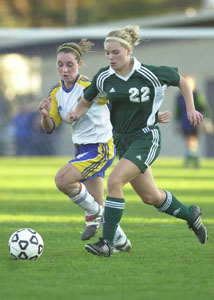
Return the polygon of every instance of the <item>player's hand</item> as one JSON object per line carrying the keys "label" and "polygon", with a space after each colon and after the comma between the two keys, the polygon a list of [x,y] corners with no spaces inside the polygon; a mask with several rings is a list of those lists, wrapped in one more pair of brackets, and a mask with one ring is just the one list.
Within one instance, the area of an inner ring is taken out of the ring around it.
{"label": "player's hand", "polygon": [[170,122],[169,118],[170,119],[172,115],[171,112],[167,111],[163,111],[165,112],[158,112],[158,123],[164,123],[162,124],[168,123]]}
{"label": "player's hand", "polygon": [[203,120],[203,115],[199,112],[197,110],[193,110],[195,111],[189,112],[187,113],[187,117],[190,122],[191,125],[195,127],[196,126],[200,124]]}
{"label": "player's hand", "polygon": [[71,124],[75,121],[77,120],[77,116],[75,112],[71,110],[71,111],[68,112],[66,117],[66,121],[70,124]]}
{"label": "player's hand", "polygon": [[52,101],[51,97],[47,98],[43,98],[39,104],[38,108],[41,115],[45,116],[49,116],[49,114],[51,106],[51,99]]}

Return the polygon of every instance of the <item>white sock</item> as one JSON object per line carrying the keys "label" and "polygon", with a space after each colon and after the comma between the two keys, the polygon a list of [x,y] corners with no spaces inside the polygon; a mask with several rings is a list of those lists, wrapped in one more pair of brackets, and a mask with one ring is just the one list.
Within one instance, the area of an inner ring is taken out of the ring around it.
{"label": "white sock", "polygon": [[[114,247],[116,245],[123,245],[126,241],[127,237],[126,235],[120,226],[121,225],[118,225],[117,230],[116,230],[113,242]],[[102,229],[103,227],[103,221],[101,221],[100,226]]]}
{"label": "white sock", "polygon": [[76,204],[84,210],[86,215],[89,216],[97,214],[97,213],[99,210],[99,205],[95,200],[88,192],[86,187],[84,184],[80,183],[81,187],[81,191],[79,193],[79,189],[74,190],[72,194],[68,196],[71,201]]}
{"label": "white sock", "polygon": [[113,242],[114,247],[116,245],[123,245],[126,241],[127,238],[126,235],[120,226],[121,225],[118,225],[117,230],[116,230]]}

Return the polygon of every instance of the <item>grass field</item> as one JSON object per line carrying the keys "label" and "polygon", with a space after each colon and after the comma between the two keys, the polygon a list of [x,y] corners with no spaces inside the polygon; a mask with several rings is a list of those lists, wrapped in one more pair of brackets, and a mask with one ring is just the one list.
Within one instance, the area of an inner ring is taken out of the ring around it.
{"label": "grass field", "polygon": [[[124,188],[126,207],[121,224],[133,244],[133,252],[116,254],[109,258],[105,258],[93,256],[85,251],[84,242],[80,241],[80,233],[84,227],[84,217],[82,211],[68,200],[64,195],[57,191],[54,182],[54,176],[58,169],[67,162],[68,158],[64,157],[42,158],[0,158],[0,296],[0,300],[32,300],[37,299],[44,300],[80,300],[84,299],[91,300],[164,300],[168,299],[179,300],[211,300],[214,296],[214,243],[213,239],[214,221],[214,160],[203,160],[201,169],[182,169],[180,159],[168,159],[160,158],[153,168],[153,173],[158,187],[170,190],[180,200],[188,205],[197,204],[203,209],[203,220],[209,231],[209,240],[206,245],[201,245],[193,233],[187,227],[185,222],[158,212],[152,207],[144,205],[128,185]],[[45,246],[42,256],[36,261],[14,261],[10,256],[8,250],[8,240],[11,234],[18,229],[25,227],[32,228],[40,233],[43,238]],[[91,241],[96,241],[100,234]]]}

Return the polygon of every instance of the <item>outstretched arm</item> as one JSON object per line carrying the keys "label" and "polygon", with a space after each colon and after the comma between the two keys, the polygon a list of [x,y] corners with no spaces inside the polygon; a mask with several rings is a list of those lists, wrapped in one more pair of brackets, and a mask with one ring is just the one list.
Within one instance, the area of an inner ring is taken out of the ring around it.
{"label": "outstretched arm", "polygon": [[196,126],[202,122],[203,120],[203,115],[195,109],[195,108],[192,91],[191,87],[186,79],[182,76],[180,76],[180,80],[179,87],[183,96],[185,100],[187,115],[188,120],[189,120],[191,125]]}
{"label": "outstretched arm", "polygon": [[79,101],[78,105],[76,106],[75,111],[72,111],[72,110],[68,112],[66,117],[66,121],[71,124],[72,123],[82,117],[89,109],[92,106],[93,102],[90,102],[83,98],[82,97]]}

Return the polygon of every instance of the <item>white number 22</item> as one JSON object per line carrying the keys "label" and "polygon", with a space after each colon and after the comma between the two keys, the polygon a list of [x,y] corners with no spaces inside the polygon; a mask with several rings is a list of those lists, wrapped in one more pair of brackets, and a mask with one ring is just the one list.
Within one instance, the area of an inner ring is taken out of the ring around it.
{"label": "white number 22", "polygon": [[149,100],[150,88],[148,87],[142,87],[140,91],[139,90],[139,89],[132,87],[134,88],[130,88],[129,91],[130,97],[129,97],[131,102],[140,103],[140,102],[144,102]]}

